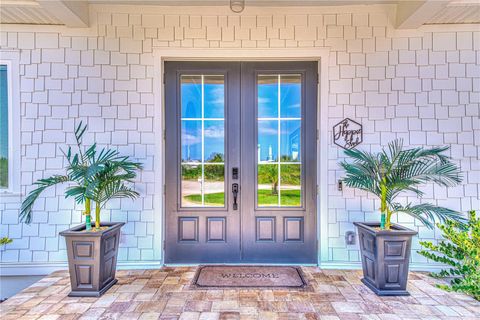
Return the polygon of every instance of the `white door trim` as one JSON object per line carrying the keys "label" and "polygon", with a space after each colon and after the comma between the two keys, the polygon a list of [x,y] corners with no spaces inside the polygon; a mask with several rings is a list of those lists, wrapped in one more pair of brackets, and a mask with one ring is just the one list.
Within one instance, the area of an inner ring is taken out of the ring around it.
{"label": "white door trim", "polygon": [[326,152],[328,145],[328,72],[330,49],[325,47],[315,48],[285,48],[281,49],[271,48],[254,49],[242,48],[234,49],[212,48],[164,48],[156,47],[154,51],[154,88],[155,115],[154,124],[156,141],[155,150],[155,195],[154,199],[155,211],[155,234],[154,243],[155,259],[163,261],[164,254],[165,214],[164,187],[165,189],[164,172],[169,167],[165,164],[164,123],[164,100],[163,67],[164,61],[200,61],[239,61],[243,60],[256,61],[268,61],[318,61],[318,71],[319,77],[317,111],[317,127],[319,131],[317,143],[317,183],[318,187],[317,208],[317,218],[318,264],[328,261],[328,152]]}

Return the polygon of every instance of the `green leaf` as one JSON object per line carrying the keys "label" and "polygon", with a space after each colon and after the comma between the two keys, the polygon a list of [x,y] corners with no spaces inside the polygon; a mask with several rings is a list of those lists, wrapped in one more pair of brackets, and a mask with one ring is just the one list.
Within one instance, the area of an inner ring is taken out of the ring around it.
{"label": "green leaf", "polygon": [[395,202],[392,206],[392,212],[398,212],[405,213],[413,217],[418,219],[428,227],[432,229],[436,220],[438,220],[443,223],[448,220],[452,220],[456,221],[460,223],[465,223],[466,221],[465,217],[463,217],[461,213],[447,208],[441,207],[426,203],[415,205],[410,204],[410,203],[405,206],[403,206]]}
{"label": "green leaf", "polygon": [[81,122],[76,127],[74,132],[77,143],[78,152],[73,154],[70,146],[66,152],[62,151],[67,160],[66,175],[62,176],[57,175],[47,179],[41,179],[33,184],[37,187],[29,193],[22,203],[22,208],[20,214],[21,221],[31,223],[31,213],[33,205],[43,190],[58,183],[69,182],[71,183],[65,192],[65,197],[73,197],[77,203],[83,203],[87,199],[93,200],[99,202],[105,202],[113,198],[129,197],[133,199],[140,195],[128,185],[133,182],[136,177],[138,170],[142,169],[142,165],[138,162],[132,161],[127,157],[119,155],[117,150],[104,148],[98,152],[96,143],[86,149],[85,153],[82,152],[82,139],[88,127]]}
{"label": "green leaf", "polygon": [[449,220],[444,224],[437,224],[442,233],[444,239],[437,244],[427,241],[421,241],[420,243],[426,250],[417,251],[419,254],[433,261],[443,263],[450,266],[450,268],[444,269],[440,272],[433,275],[437,277],[454,277],[450,281],[449,285],[438,286],[445,290],[463,292],[469,294],[476,299],[480,301],[480,219],[477,219],[474,211],[470,211],[468,223],[462,224],[456,221]]}
{"label": "green leaf", "polygon": [[22,203],[21,210],[19,216],[21,221],[23,221],[28,224],[31,222],[31,214],[32,208],[35,202],[41,193],[46,189],[51,186],[69,181],[71,179],[67,176],[56,175],[45,179],[41,179],[34,183],[37,188],[33,189]]}
{"label": "green leaf", "polygon": [[407,193],[414,193],[418,198],[424,195],[421,186],[427,183],[432,183],[448,187],[458,185],[462,179],[458,166],[454,164],[448,155],[442,154],[447,151],[449,147],[441,147],[425,148],[417,147],[405,149],[401,138],[391,142],[378,153],[372,153],[355,149],[346,150],[345,154],[349,157],[348,161],[341,161],[340,166],[345,170],[345,175],[342,179],[345,186],[362,190],[382,198],[382,185],[384,191],[383,198],[386,203],[386,210],[407,214],[418,219],[429,228],[433,228],[435,221],[443,222],[450,220],[461,222],[466,221],[456,211],[427,204],[415,206],[411,204],[403,205],[396,202],[396,198]]}

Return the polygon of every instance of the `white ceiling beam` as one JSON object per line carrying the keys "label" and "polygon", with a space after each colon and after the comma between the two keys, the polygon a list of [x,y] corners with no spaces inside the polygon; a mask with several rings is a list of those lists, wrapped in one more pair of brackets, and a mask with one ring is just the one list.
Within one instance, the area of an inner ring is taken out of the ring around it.
{"label": "white ceiling beam", "polygon": [[38,7],[39,5],[36,1],[32,0],[2,0],[0,4],[2,8],[3,7],[16,7],[14,8],[21,7]]}
{"label": "white ceiling beam", "polygon": [[89,27],[89,5],[87,0],[80,0],[76,1],[66,0],[37,0],[41,7],[47,11],[61,21],[68,27]]}
{"label": "white ceiling beam", "polygon": [[433,17],[447,6],[450,1],[436,0],[425,0],[421,1],[400,1],[397,6],[396,17],[396,29],[415,29],[421,26],[431,18]]}

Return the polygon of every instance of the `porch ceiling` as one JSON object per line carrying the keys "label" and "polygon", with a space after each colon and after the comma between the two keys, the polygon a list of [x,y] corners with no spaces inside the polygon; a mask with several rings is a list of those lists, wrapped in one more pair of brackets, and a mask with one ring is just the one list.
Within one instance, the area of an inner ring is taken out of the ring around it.
{"label": "porch ceiling", "polygon": [[[340,0],[336,1],[316,0],[245,0],[247,7],[259,6],[263,7],[302,6],[318,6],[379,5],[386,4],[391,5],[391,10],[395,10],[394,15],[396,17],[395,26],[401,29],[414,29],[426,24],[449,24],[480,23],[480,1],[476,0],[417,0],[413,1],[385,0]],[[92,6],[99,5],[128,5],[175,6],[228,6],[229,0],[141,0],[135,1],[127,0],[16,0],[1,0],[0,5],[0,24],[52,24],[65,25],[69,27],[89,27],[89,12]]]}

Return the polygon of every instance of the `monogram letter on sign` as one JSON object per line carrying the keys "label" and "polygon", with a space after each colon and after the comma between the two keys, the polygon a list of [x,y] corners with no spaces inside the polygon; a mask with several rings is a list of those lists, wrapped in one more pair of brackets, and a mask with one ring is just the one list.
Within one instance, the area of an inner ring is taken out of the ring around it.
{"label": "monogram letter on sign", "polygon": [[355,147],[360,144],[363,140],[363,132],[362,125],[348,118],[347,118],[336,124],[333,128],[333,133],[334,143],[339,146],[345,149],[351,149]]}

